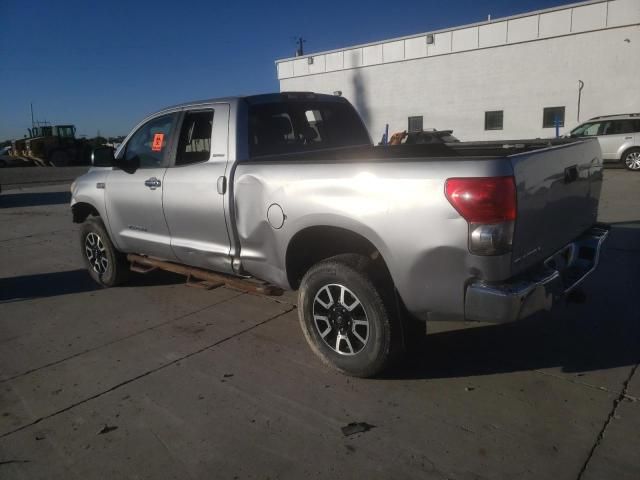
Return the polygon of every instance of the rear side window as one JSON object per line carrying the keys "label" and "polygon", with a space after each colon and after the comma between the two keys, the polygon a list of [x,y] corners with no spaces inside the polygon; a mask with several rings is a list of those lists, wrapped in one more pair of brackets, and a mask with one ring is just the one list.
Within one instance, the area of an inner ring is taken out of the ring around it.
{"label": "rear side window", "polygon": [[249,111],[249,136],[250,154],[252,158],[266,155],[296,153],[321,149],[370,144],[367,131],[359,117],[350,105],[338,102],[306,101],[282,101],[277,102],[251,105]]}
{"label": "rear side window", "polygon": [[181,130],[175,166],[203,162],[210,159],[212,130],[214,111],[212,110],[189,112],[185,115]]}
{"label": "rear side window", "polygon": [[139,168],[156,168],[162,166],[167,146],[173,127],[175,115],[171,114],[152,119],[137,130],[128,142],[125,149],[124,158],[126,162],[139,163]]}
{"label": "rear side window", "polygon": [[636,121],[629,119],[622,120],[618,120],[612,121],[609,129],[604,133],[611,135],[618,134],[622,134],[633,133],[638,131]]}

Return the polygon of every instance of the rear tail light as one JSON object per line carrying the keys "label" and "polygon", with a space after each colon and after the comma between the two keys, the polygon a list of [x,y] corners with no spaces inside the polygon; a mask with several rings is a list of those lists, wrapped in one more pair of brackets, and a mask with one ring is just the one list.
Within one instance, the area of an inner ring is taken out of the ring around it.
{"label": "rear tail light", "polygon": [[469,249],[471,253],[479,255],[500,255],[511,250],[516,212],[516,191],[514,179],[511,175],[507,177],[451,178],[447,180],[445,186],[445,195],[450,203],[469,224]]}

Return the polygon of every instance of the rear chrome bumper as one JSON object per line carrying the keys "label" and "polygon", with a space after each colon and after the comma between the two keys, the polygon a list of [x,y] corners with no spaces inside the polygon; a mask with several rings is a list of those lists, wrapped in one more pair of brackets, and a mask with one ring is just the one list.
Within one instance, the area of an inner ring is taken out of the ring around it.
{"label": "rear chrome bumper", "polygon": [[467,286],[465,298],[465,319],[497,323],[504,323],[519,320],[539,311],[550,310],[555,302],[575,288],[590,274],[595,270],[598,264],[601,248],[609,233],[608,225],[597,224],[544,262],[539,267],[499,284],[476,281]]}

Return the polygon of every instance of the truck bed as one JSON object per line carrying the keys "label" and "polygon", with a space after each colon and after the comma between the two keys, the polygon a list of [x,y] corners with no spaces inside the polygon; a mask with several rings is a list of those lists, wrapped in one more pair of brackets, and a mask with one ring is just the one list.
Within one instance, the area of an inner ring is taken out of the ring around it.
{"label": "truck bed", "polygon": [[[464,287],[472,278],[486,282],[502,282],[542,262],[596,223],[597,207],[602,179],[601,153],[597,141],[576,141],[572,139],[552,140],[520,140],[512,142],[479,142],[376,147],[361,146],[255,157],[238,163],[233,177],[238,239],[242,246],[242,260],[248,271],[277,285],[286,285],[286,274],[281,266],[286,255],[286,246],[295,233],[313,225],[326,225],[349,229],[369,239],[389,264],[390,272],[403,298],[413,311],[429,310],[462,314]],[[444,197],[445,184],[448,178],[513,176],[516,188],[517,216],[515,223],[512,252],[497,256],[472,255],[468,248],[468,224]],[[261,213],[271,204],[281,205],[288,220],[280,230],[271,229]],[[273,252],[264,252],[264,244],[278,245]]]}
{"label": "truck bed", "polygon": [[581,141],[569,138],[560,138],[556,139],[538,139],[494,141],[460,142],[444,144],[426,144],[375,146],[367,145],[315,150],[311,151],[258,156],[251,159],[248,163],[278,160],[289,162],[293,161],[300,162],[308,161],[313,162],[321,161],[326,162],[354,162],[387,161],[391,159],[426,161],[433,159],[469,157],[489,158],[504,157],[520,153],[529,152],[551,147],[576,143]]}

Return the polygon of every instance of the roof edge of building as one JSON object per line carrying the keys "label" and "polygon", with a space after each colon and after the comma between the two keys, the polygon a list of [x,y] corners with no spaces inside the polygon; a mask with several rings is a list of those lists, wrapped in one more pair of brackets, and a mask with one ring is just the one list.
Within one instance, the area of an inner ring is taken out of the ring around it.
{"label": "roof edge of building", "polygon": [[334,49],[315,52],[299,56],[288,57],[274,60],[274,64],[334,53],[371,46],[380,45],[392,42],[406,40],[416,38],[427,35],[443,33],[497,23],[551,12],[560,11],[593,4],[605,3],[616,0],[584,0],[560,6],[537,10],[505,17],[501,17],[485,21],[451,27],[412,34],[404,36],[385,39],[367,43],[351,45],[344,47]]}

